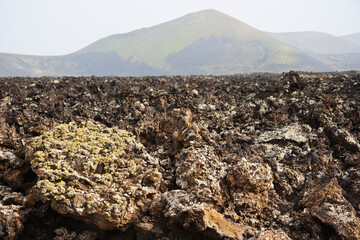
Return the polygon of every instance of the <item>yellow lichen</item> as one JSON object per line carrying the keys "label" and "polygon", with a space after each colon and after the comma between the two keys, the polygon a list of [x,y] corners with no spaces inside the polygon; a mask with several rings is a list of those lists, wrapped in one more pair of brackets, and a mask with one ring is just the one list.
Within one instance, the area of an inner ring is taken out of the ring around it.
{"label": "yellow lichen", "polygon": [[[31,164],[32,168],[39,178],[38,182],[33,189],[49,200],[56,202],[57,212],[79,215],[87,213],[107,214],[107,209],[117,209],[117,226],[125,224],[131,219],[134,212],[129,210],[127,206],[136,207],[136,202],[131,198],[137,197],[136,201],[143,201],[146,196],[157,191],[162,176],[156,167],[146,167],[146,151],[137,151],[144,146],[135,141],[135,136],[129,132],[115,128],[108,128],[101,124],[91,121],[78,124],[72,123],[59,125],[53,130],[45,133],[41,136],[31,139],[27,146],[27,158]],[[141,185],[146,183],[146,189]],[[127,217],[122,217],[127,214],[131,214]]]}

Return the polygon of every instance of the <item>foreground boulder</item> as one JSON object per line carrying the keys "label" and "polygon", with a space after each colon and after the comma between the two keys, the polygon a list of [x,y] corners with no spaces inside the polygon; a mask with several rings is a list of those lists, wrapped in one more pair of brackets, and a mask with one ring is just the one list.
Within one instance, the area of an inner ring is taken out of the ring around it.
{"label": "foreground boulder", "polygon": [[53,130],[31,140],[27,148],[27,161],[31,162],[32,169],[38,176],[38,182],[33,188],[34,194],[44,201],[51,201],[52,208],[61,214],[73,216],[86,222],[95,224],[101,229],[111,229],[120,228],[137,221],[142,212],[145,212],[152,199],[157,196],[161,180],[161,174],[158,170],[158,160],[149,155],[141,144],[135,141],[135,137],[131,133],[115,128],[109,128],[88,120],[79,126],[73,123],[58,126]]}

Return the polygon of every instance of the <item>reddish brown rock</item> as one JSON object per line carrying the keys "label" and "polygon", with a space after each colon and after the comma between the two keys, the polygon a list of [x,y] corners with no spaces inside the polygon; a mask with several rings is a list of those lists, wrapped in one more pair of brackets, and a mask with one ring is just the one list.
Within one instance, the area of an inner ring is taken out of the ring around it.
{"label": "reddish brown rock", "polygon": [[249,162],[244,158],[240,159],[236,165],[232,166],[232,167],[226,177],[227,183],[230,189],[230,192],[234,205],[239,208],[243,211],[250,212],[261,212],[263,208],[267,207],[268,199],[268,192],[272,184],[273,177],[272,176],[272,172],[269,166],[257,163],[253,163]]}
{"label": "reddish brown rock", "polygon": [[25,212],[23,208],[23,205],[25,201],[21,193],[11,192],[10,188],[0,185],[0,239],[10,240],[19,239],[19,235],[20,235],[24,227],[23,223],[25,219]]}
{"label": "reddish brown rock", "polygon": [[198,230],[205,232],[210,232],[208,233],[218,238],[235,239],[242,239],[249,235],[253,234],[253,228],[237,223],[225,218],[224,215],[215,210],[210,204],[202,203],[195,197],[190,195],[185,191],[181,190],[174,190],[164,194],[161,200],[156,204],[157,206],[152,209],[157,209],[163,213],[165,217],[169,219],[170,223],[179,223],[183,225],[183,227],[188,228],[192,225],[195,224]]}
{"label": "reddish brown rock", "polygon": [[172,137],[176,145],[177,144],[182,143],[184,147],[189,146],[190,142],[199,139],[198,135],[199,131],[199,127],[192,121],[193,116],[192,112],[188,109],[174,109],[170,114],[170,116],[164,121],[160,121],[160,128],[166,133],[171,134]]}
{"label": "reddish brown rock", "polygon": [[200,222],[201,228],[201,230],[212,229],[222,238],[233,239],[240,239],[244,238],[249,234],[253,232],[251,228],[228,220],[221,214],[219,213],[215,210],[211,208],[206,207],[200,215],[204,215],[203,216]]}
{"label": "reddish brown rock", "polygon": [[12,169],[8,168],[4,173],[4,178],[5,182],[6,182],[11,186],[16,187],[14,188],[19,188],[21,186],[23,178],[21,173],[20,171],[16,169]]}
{"label": "reddish brown rock", "polygon": [[320,179],[313,181],[310,185],[304,192],[304,196],[301,203],[306,207],[304,211],[314,217],[315,217],[325,224],[333,227],[341,238],[351,240],[360,239],[360,219],[356,216],[356,212],[350,203],[346,200],[342,194],[342,190],[338,184],[337,179],[328,179]]}

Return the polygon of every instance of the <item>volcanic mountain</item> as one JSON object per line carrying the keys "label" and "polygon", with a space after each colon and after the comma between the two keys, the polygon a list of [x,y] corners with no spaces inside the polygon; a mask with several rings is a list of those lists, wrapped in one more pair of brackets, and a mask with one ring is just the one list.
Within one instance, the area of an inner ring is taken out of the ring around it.
{"label": "volcanic mountain", "polygon": [[234,18],[215,10],[203,10],[153,27],[140,29],[124,34],[119,34],[106,37],[72,54],[61,56],[32,56],[0,53],[0,76],[8,76],[13,75],[17,76],[68,75],[95,75],[99,76],[110,75],[131,75],[135,76],[148,75],[207,74],[229,74],[243,72],[279,72],[293,69],[307,71],[326,71],[332,69],[319,59],[306,52],[281,41]]}

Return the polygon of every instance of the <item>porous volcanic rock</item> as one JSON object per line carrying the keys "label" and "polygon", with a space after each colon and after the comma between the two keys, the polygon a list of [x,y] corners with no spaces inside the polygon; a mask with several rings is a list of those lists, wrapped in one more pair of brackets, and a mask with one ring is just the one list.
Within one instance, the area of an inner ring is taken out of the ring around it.
{"label": "porous volcanic rock", "polygon": [[230,189],[230,193],[234,204],[236,207],[241,208],[241,212],[260,212],[267,206],[268,200],[268,193],[272,185],[272,172],[269,166],[258,163],[250,163],[243,157],[236,165],[232,166],[230,170],[227,175],[227,182],[226,182]]}
{"label": "porous volcanic rock", "polygon": [[269,230],[262,232],[255,237],[249,239],[252,240],[290,240],[290,239],[285,232],[277,230]]}
{"label": "porous volcanic rock", "polygon": [[310,186],[304,190],[304,196],[301,203],[306,207],[304,210],[304,214],[309,214],[318,219],[325,224],[333,227],[338,234],[343,238],[350,239],[360,239],[360,219],[356,215],[355,210],[342,194],[342,191],[336,179],[317,179],[316,181],[310,182]]}
{"label": "porous volcanic rock", "polygon": [[25,216],[25,212],[23,206],[26,200],[21,193],[16,192],[12,192],[10,188],[6,186],[0,185],[0,238],[7,240],[15,239],[22,231],[24,227],[23,224]]}
{"label": "porous volcanic rock", "polygon": [[44,201],[51,201],[52,208],[61,214],[73,216],[86,222],[95,224],[101,229],[111,230],[136,222],[141,215],[141,211],[145,211],[149,201],[157,195],[161,179],[161,174],[158,170],[158,160],[150,156],[141,144],[135,141],[135,137],[131,133],[115,128],[108,128],[100,124],[91,121],[87,121],[79,125],[72,123],[59,125],[53,130],[31,140],[28,145],[26,160],[30,162],[33,170],[38,176],[38,181],[32,191]]}

